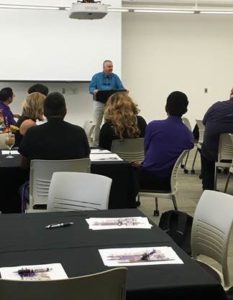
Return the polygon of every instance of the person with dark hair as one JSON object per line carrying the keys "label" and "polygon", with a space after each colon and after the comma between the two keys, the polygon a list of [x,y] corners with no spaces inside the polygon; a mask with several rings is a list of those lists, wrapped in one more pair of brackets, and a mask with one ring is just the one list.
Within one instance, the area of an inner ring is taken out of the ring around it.
{"label": "person with dark hair", "polygon": [[95,125],[94,138],[94,146],[98,146],[100,129],[103,117],[105,104],[99,100],[96,99],[96,96],[99,91],[123,90],[125,90],[125,89],[119,77],[114,73],[113,72],[113,64],[111,60],[105,60],[103,63],[103,71],[95,74],[92,78],[89,87],[89,91],[93,96],[93,120]]}
{"label": "person with dark hair", "polygon": [[22,162],[22,167],[28,167],[30,160],[35,159],[57,160],[61,159],[76,159],[89,157],[90,149],[85,131],[80,127],[64,121],[67,110],[64,96],[58,92],[54,92],[47,96],[44,102],[44,114],[47,118],[48,122],[39,126],[32,127],[28,129],[23,139],[19,148],[19,151],[23,157]]}
{"label": "person with dark hair", "polygon": [[6,127],[9,127],[10,125],[14,125],[16,124],[16,120],[15,122],[14,117],[17,118],[20,116],[17,114],[13,114],[9,106],[13,101],[14,95],[13,90],[9,87],[7,87],[0,90],[0,109],[4,118],[4,123]]}
{"label": "person with dark hair", "polygon": [[187,96],[183,93],[179,91],[175,91],[168,96],[165,108],[168,118],[164,120],[153,121],[148,124],[146,130],[144,143],[145,149],[145,158],[140,167],[139,175],[140,187],[146,189],[153,189],[170,190],[170,178],[173,166],[181,153],[186,149],[190,149],[194,146],[192,133],[182,121],[182,115],[187,112],[188,100]]}
{"label": "person with dark hair", "polygon": [[28,89],[28,94],[30,94],[36,92],[40,93],[46,96],[48,95],[49,91],[48,87],[42,84],[35,84]]}
{"label": "person with dark hair", "polygon": [[207,189],[212,191],[214,188],[215,161],[217,161],[218,155],[218,150],[219,140],[220,134],[225,133],[233,133],[233,87],[230,92],[230,99],[223,101],[219,101],[213,104],[207,111],[204,116],[203,121],[204,126],[205,124],[205,129],[203,142],[201,150],[201,169],[203,190]]}

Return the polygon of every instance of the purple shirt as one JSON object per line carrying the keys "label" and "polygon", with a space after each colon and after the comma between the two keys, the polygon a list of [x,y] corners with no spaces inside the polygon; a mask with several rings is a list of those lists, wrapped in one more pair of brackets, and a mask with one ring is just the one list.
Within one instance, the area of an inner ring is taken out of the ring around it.
{"label": "purple shirt", "polygon": [[154,121],[150,122],[147,126],[144,140],[145,152],[145,158],[142,164],[142,168],[150,172],[156,176],[163,178],[167,178],[171,176],[172,169],[177,159],[183,150],[193,148],[193,135],[191,131],[184,125],[180,117],[170,116],[164,120]]}
{"label": "purple shirt", "polygon": [[217,159],[218,151],[219,137],[221,133],[233,133],[233,97],[229,100],[225,101],[219,101],[214,104],[209,108],[204,117],[203,122],[205,128],[204,139],[201,151],[204,157],[211,161],[216,161]]}
{"label": "purple shirt", "polygon": [[16,120],[15,122],[13,114],[11,111],[8,105],[4,104],[1,100],[0,103],[0,111],[1,109],[3,114],[5,126],[8,127],[10,125],[14,125],[16,124]]}

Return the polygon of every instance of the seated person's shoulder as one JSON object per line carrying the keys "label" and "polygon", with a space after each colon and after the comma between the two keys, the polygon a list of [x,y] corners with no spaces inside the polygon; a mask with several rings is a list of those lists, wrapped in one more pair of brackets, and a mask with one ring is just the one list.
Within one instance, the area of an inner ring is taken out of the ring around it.
{"label": "seated person's shoulder", "polygon": [[139,115],[137,116],[138,122],[147,123],[146,120],[141,116]]}
{"label": "seated person's shoulder", "polygon": [[109,122],[105,122],[102,126],[100,130],[100,135],[103,136],[114,136],[115,134],[113,125]]}
{"label": "seated person's shoulder", "polygon": [[112,129],[113,127],[113,126],[110,122],[106,122],[102,125],[101,129],[108,129],[108,128]]}
{"label": "seated person's shoulder", "polygon": [[26,119],[28,120],[23,121],[21,125],[20,126],[19,130],[21,135],[25,135],[28,129],[32,127],[35,127],[36,126],[36,122],[31,119]]}
{"label": "seated person's shoulder", "polygon": [[137,123],[138,123],[137,125],[140,131],[140,137],[144,137],[147,124],[145,120],[142,116],[137,116]]}
{"label": "seated person's shoulder", "polygon": [[64,121],[63,123],[66,127],[76,130],[81,130],[84,129],[80,126],[75,124],[73,124],[69,122]]}
{"label": "seated person's shoulder", "polygon": [[164,120],[154,120],[150,122],[149,122],[147,126],[150,127],[155,127],[163,124],[164,122]]}
{"label": "seated person's shoulder", "polygon": [[65,126],[67,130],[70,130],[68,131],[74,133],[78,133],[82,134],[86,132],[84,130],[81,126],[73,124],[68,122],[64,122],[64,126]]}

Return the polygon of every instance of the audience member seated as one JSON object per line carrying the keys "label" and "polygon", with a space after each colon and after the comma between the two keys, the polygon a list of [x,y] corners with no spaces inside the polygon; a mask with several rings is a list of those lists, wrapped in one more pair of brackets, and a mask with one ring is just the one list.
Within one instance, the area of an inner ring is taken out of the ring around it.
{"label": "audience member seated", "polygon": [[204,116],[203,121],[205,128],[204,139],[201,151],[202,177],[202,181],[203,189],[213,190],[214,188],[215,161],[217,161],[218,153],[219,136],[223,133],[233,133],[233,87],[230,93],[230,99],[225,101],[219,101],[215,103],[209,108]]}
{"label": "audience member seated", "polygon": [[19,129],[19,130],[16,134],[16,141],[15,145],[18,146],[20,145],[22,138],[26,133],[29,128],[37,125],[36,122],[37,120],[41,121],[44,119],[43,116],[43,111],[44,101],[46,97],[46,96],[40,93],[36,92],[29,94],[23,104],[23,109],[22,114],[18,121],[17,121],[16,125]]}
{"label": "audience member seated", "polygon": [[187,112],[188,101],[187,97],[183,92],[175,91],[168,96],[165,108],[168,118],[164,120],[156,120],[151,122],[147,125],[144,142],[145,150],[145,158],[139,169],[139,173],[140,189],[170,190],[170,178],[173,167],[178,157],[184,150],[193,148],[193,143],[194,141],[192,133],[182,121],[182,115]]}
{"label": "audience member seated", "polygon": [[28,94],[30,94],[36,92],[40,93],[46,96],[48,95],[49,91],[48,87],[42,84],[35,84],[28,89]]}
{"label": "audience member seated", "polygon": [[19,151],[23,157],[22,160],[22,167],[29,167],[30,160],[35,159],[59,160],[60,159],[76,159],[89,157],[90,150],[86,134],[82,128],[64,121],[64,118],[67,112],[65,100],[62,94],[56,92],[48,95],[44,102],[44,114],[47,118],[48,122],[44,124],[30,128],[26,133],[19,148]]}
{"label": "audience member seated", "polygon": [[15,125],[16,123],[17,122],[13,119],[15,118],[19,118],[19,114],[13,114],[9,106],[13,101],[14,95],[13,91],[10,87],[6,87],[6,88],[1,89],[0,94],[0,109],[2,112],[4,119],[4,121],[5,127],[9,127],[11,125]]}
{"label": "audience member seated", "polygon": [[139,111],[136,104],[132,100],[125,92],[119,92],[112,95],[107,102],[104,113],[105,123],[102,127],[100,131],[99,144],[100,147],[106,149],[111,150],[112,141],[115,139],[134,138],[140,137],[144,137],[145,134],[146,122],[141,116],[138,116]]}

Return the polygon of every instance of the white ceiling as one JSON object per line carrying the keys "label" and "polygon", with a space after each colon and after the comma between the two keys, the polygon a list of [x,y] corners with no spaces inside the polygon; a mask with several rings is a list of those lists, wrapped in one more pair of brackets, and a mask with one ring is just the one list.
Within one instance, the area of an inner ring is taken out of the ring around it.
{"label": "white ceiling", "polygon": [[126,6],[143,6],[141,5],[148,6],[156,7],[159,6],[200,6],[219,7],[232,7],[233,5],[233,0],[122,0],[123,5]]}
{"label": "white ceiling", "polygon": [[[125,3],[133,5],[138,4],[144,4],[142,5],[149,4],[156,5],[161,4],[159,5],[166,4],[195,4],[196,1],[198,4],[219,5],[233,5],[233,0],[122,0],[122,3],[126,4]],[[76,0],[0,0],[0,4],[29,4],[54,5],[69,5],[72,3],[78,1]],[[102,0],[102,2],[107,3],[113,6],[115,1],[113,0]]]}
{"label": "white ceiling", "polygon": [[[195,6],[202,7],[228,7],[233,8],[233,0],[122,0],[123,6],[131,7],[146,6],[154,8],[163,6],[164,7],[191,7]],[[70,7],[73,2],[77,2],[77,0],[0,0],[0,5],[24,5],[53,6],[66,7]],[[112,7],[116,6],[116,0],[102,0],[101,3],[108,4]]]}
{"label": "white ceiling", "polygon": [[198,1],[192,0],[122,0],[123,3],[136,4],[195,4],[196,1],[198,4],[202,4],[225,5],[223,4],[228,5],[233,4],[233,0],[196,0]]}

